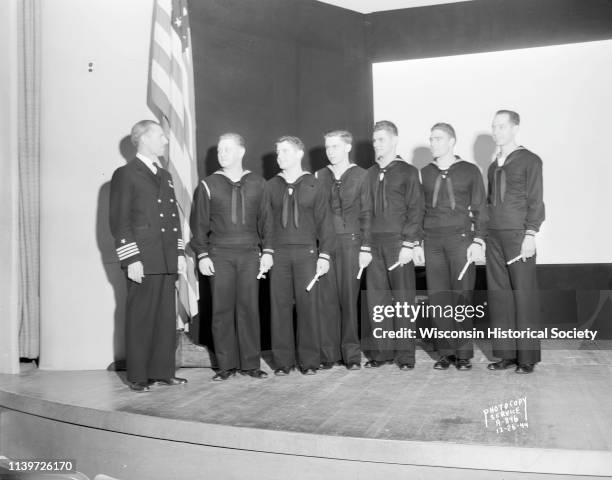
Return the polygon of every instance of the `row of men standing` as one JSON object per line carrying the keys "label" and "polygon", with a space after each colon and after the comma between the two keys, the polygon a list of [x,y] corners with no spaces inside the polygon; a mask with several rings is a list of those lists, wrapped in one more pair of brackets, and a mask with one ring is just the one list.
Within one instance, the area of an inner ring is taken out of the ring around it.
{"label": "row of men standing", "polygon": [[[372,138],[377,162],[366,171],[348,160],[353,138],[348,131],[333,131],[325,135],[325,147],[330,164],[313,175],[301,169],[304,145],[298,137],[282,136],[276,143],[279,174],[266,182],[262,177],[243,168],[245,140],[235,132],[222,135],[217,146],[220,169],[202,181],[196,189],[191,215],[192,247],[197,256],[199,271],[211,279],[212,303],[212,330],[218,367],[214,380],[226,380],[238,372],[262,379],[267,375],[260,368],[260,325],[258,313],[258,278],[269,272],[271,296],[271,338],[275,375],[288,375],[295,366],[306,375],[342,362],[349,370],[360,369],[362,346],[368,359],[364,367],[375,368],[387,363],[396,363],[401,370],[412,370],[415,362],[414,340],[374,339],[366,328],[359,339],[358,304],[361,271],[366,268],[367,302],[370,313],[375,305],[415,301],[414,262],[425,262],[430,303],[469,303],[475,280],[474,260],[483,259],[486,239],[490,318],[492,326],[521,329],[537,322],[535,263],[535,236],[544,218],[541,159],[515,142],[520,118],[514,111],[497,111],[493,121],[493,135],[500,152],[488,171],[489,194],[487,199],[479,167],[454,155],[456,136],[451,125],[440,123],[431,128],[430,140],[434,161],[419,171],[396,154],[398,130],[391,121],[376,122]],[[502,359],[489,365],[493,371],[513,367],[520,373],[529,373],[540,359],[539,346],[535,341],[507,340],[494,345],[494,354]],[[446,369],[453,364],[460,370],[471,369],[472,342],[437,342],[438,359],[433,368]],[[441,329],[471,328],[470,321],[460,323],[439,317],[433,322]],[[411,328],[408,318],[390,318],[390,329]],[[466,261],[471,264],[461,281],[457,278]],[[296,333],[293,320],[294,303],[297,311]],[[520,253],[522,261],[507,264]],[[118,250],[126,247],[118,237]],[[130,258],[123,258],[126,269]]]}
{"label": "row of men standing", "polygon": [[[398,132],[393,122],[382,121],[375,124],[372,138],[377,162],[366,171],[348,160],[353,138],[346,130],[326,133],[325,146],[330,165],[312,174],[302,170],[303,144],[298,137],[282,136],[276,144],[280,173],[266,182],[258,175],[243,169],[244,139],[235,132],[220,136],[218,147],[220,169],[202,181],[195,192],[191,222],[193,237],[191,245],[197,255],[200,271],[212,279],[212,330],[219,370],[213,379],[223,381],[239,371],[261,379],[266,375],[259,367],[258,277],[270,271],[272,356],[276,375],[287,375],[296,366],[306,375],[341,363],[351,370],[360,368],[362,347],[368,359],[365,366],[372,368],[395,362],[402,371],[415,367],[415,342],[409,339],[375,338],[365,329],[359,339],[358,316],[359,272],[367,267],[367,308],[399,302],[415,302],[414,261],[425,262],[428,287],[433,304],[469,303],[475,280],[475,261],[484,258],[485,238],[488,244],[489,290],[497,290],[490,303],[492,326],[520,329],[533,325],[537,318],[534,238],[544,217],[540,158],[514,142],[520,120],[515,112],[499,111],[493,122],[493,135],[501,151],[489,170],[490,193],[488,201],[479,167],[454,155],[456,136],[452,126],[442,123],[433,126],[430,139],[434,161],[420,171],[396,155]],[[491,370],[515,366],[518,373],[529,373],[540,359],[538,342],[509,340],[496,345],[495,354],[503,359],[488,366]],[[445,340],[435,344],[440,356],[433,368],[446,370],[452,363],[460,370],[471,369],[472,343]],[[435,325],[442,330],[471,329],[471,321],[457,322],[450,318],[435,318]],[[403,316],[390,319],[389,329],[411,328],[411,321]],[[467,261],[471,265],[460,281],[459,274]],[[524,261],[506,264],[519,253]],[[306,288],[316,276],[320,280],[310,289]],[[294,332],[293,311],[294,303],[297,315]]]}

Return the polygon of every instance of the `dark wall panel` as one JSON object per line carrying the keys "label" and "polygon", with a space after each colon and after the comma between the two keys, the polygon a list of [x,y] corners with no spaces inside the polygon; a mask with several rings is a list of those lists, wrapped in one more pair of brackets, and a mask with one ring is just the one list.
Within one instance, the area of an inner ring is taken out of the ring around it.
{"label": "dark wall panel", "polygon": [[367,15],[368,33],[368,46],[371,59],[375,62],[442,56],[580,42],[612,38],[612,2],[608,0],[474,0],[474,1],[375,13]]}
{"label": "dark wall panel", "polygon": [[[247,143],[246,167],[269,177],[277,171],[274,150],[274,140],[284,134],[299,135],[307,146],[305,168],[318,167],[324,163],[322,133],[331,128],[350,128],[360,142],[367,140],[372,119],[372,98],[368,59],[366,55],[364,18],[360,14],[310,0],[208,0],[190,2],[195,79],[199,173],[204,176],[217,168],[215,146],[218,135],[226,131],[236,131],[245,136]],[[370,149],[359,148],[358,162],[364,165],[371,162]]]}

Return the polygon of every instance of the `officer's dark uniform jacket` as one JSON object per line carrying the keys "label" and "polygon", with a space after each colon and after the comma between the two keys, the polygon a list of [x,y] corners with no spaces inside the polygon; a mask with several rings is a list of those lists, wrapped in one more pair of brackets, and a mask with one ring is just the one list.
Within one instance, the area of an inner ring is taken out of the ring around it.
{"label": "officer's dark uniform jacket", "polygon": [[123,269],[133,262],[142,261],[144,268],[144,274],[166,274],[177,273],[177,257],[184,254],[184,244],[181,234],[179,215],[172,178],[169,172],[158,167],[157,174],[153,173],[142,160],[135,158],[126,165],[117,169],[113,175],[111,182],[110,203],[110,225],[115,241],[118,256]]}

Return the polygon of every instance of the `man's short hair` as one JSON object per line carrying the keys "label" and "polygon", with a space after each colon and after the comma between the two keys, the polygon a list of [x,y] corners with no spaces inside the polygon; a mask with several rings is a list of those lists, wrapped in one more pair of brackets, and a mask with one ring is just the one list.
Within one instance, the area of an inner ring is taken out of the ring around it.
{"label": "man's short hair", "polygon": [[234,132],[228,132],[219,136],[218,142],[219,144],[222,140],[229,139],[234,140],[236,144],[243,148],[245,148],[245,141],[243,137],[239,134]]}
{"label": "man's short hair", "polygon": [[151,120],[141,120],[132,127],[130,136],[131,142],[135,147],[139,146],[140,139],[143,135],[147,133],[150,128],[154,125],[161,126],[158,122]]}
{"label": "man's short hair", "polygon": [[281,143],[286,142],[291,144],[298,150],[302,150],[300,151],[305,152],[305,148],[304,144],[301,139],[295,136],[294,136],[284,135],[286,136],[281,136],[276,142],[276,146]]}
{"label": "man's short hair", "polygon": [[349,131],[345,130],[333,130],[324,134],[325,139],[333,137],[338,137],[342,140],[348,145],[352,145],[353,140],[353,136],[352,135]]}
{"label": "man's short hair", "polygon": [[496,115],[507,114],[509,118],[510,122],[511,122],[516,125],[520,125],[520,116],[517,112],[510,110],[505,109],[501,109],[496,112]]}
{"label": "man's short hair", "polygon": [[456,134],[454,129],[450,124],[442,122],[441,122],[434,124],[431,129],[431,131],[435,130],[435,129],[443,131],[449,135],[452,138],[456,140]]}
{"label": "man's short hair", "polygon": [[381,120],[383,121],[379,121],[374,124],[373,132],[375,132],[381,130],[387,131],[389,133],[395,136],[398,136],[398,131],[397,127],[393,122],[385,120]]}

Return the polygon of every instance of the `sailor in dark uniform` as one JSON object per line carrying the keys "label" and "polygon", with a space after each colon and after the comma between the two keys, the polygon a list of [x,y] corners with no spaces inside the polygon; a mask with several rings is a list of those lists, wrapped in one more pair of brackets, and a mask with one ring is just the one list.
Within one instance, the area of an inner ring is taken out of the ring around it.
{"label": "sailor in dark uniform", "polygon": [[[219,370],[212,380],[226,380],[237,371],[255,378],[264,378],[268,375],[260,369],[260,344],[259,293],[258,276],[260,269],[264,274],[272,265],[272,251],[269,245],[270,239],[264,195],[265,181],[261,176],[244,169],[242,163],[245,152],[245,143],[243,137],[235,133],[227,133],[220,136],[217,149],[220,169],[202,181],[195,190],[191,219],[192,238],[191,245],[198,258],[199,269],[202,274],[210,277],[212,293],[212,333]],[[261,256],[260,247],[264,250]]]}
{"label": "sailor in dark uniform", "polygon": [[[321,288],[314,279],[326,274],[330,267],[330,257],[335,245],[335,234],[332,221],[328,195],[313,175],[302,170],[301,163],[305,147],[299,137],[283,136],[276,143],[278,162],[281,172],[267,182],[267,192],[272,221],[272,244],[274,251],[274,266],[271,271],[270,285],[271,293],[271,342],[276,375],[287,375],[294,366],[298,365],[303,374],[310,375],[315,374],[320,364],[320,347],[319,324],[317,316],[317,296],[313,289]],[[294,302],[297,313],[297,332],[294,336],[293,319]]]}
{"label": "sailor in dark uniform", "polygon": [[121,266],[127,271],[128,285],[126,316],[126,353],[127,377],[132,390],[141,392],[149,390],[152,383],[156,382],[168,385],[176,385],[186,383],[185,379],[175,377],[176,320],[175,293],[177,273],[184,274],[186,265],[177,204],[171,175],[156,162],[163,155],[168,141],[160,125],[150,120],[139,121],[132,129],[131,141],[137,148],[137,157],[114,172],[111,182],[110,197],[110,224]]}
{"label": "sailor in dark uniform", "polygon": [[319,296],[319,313],[321,333],[321,342],[322,368],[330,368],[341,359],[349,371],[361,368],[361,351],[359,338],[358,311],[358,301],[360,282],[358,278],[360,269],[367,267],[371,261],[369,241],[369,216],[366,170],[350,162],[349,156],[352,146],[353,136],[347,131],[339,130],[325,133],[325,146],[330,165],[317,171],[315,175],[329,192],[336,238],[336,248],[332,258],[332,264],[327,275],[321,279],[321,288],[317,292]]}
{"label": "sailor in dark uniform", "polygon": [[[516,139],[520,122],[518,113],[508,110],[500,110],[495,115],[492,125],[493,137],[499,149],[497,156],[488,168],[488,201],[489,223],[487,243],[487,279],[491,327],[516,330],[537,329],[539,320],[539,303],[536,270],[536,247],[535,238],[545,217],[543,193],[542,160],[534,153],[517,144]],[[539,339],[493,339],[493,354],[502,360],[487,365],[490,370],[499,370],[515,367],[516,373],[532,373],[535,365],[541,359]]]}
{"label": "sailor in dark uniform", "polygon": [[368,169],[367,181],[372,212],[371,227],[371,245],[372,261],[367,270],[367,293],[369,316],[369,333],[361,340],[366,354],[369,358],[365,368],[375,368],[387,363],[396,363],[401,370],[412,370],[415,363],[415,340],[411,338],[394,338],[384,335],[388,333],[414,331],[415,323],[405,315],[395,315],[380,322],[374,320],[373,312],[376,307],[408,303],[413,305],[415,298],[415,274],[413,261],[413,247],[421,242],[424,205],[418,170],[396,154],[398,135],[397,127],[390,121],[380,121],[374,125],[373,142],[377,162]]}
{"label": "sailor in dark uniform", "polygon": [[[463,160],[454,154],[456,135],[453,127],[445,123],[438,123],[431,128],[430,143],[434,161],[421,169],[421,176],[425,199],[424,234],[424,256],[430,305],[443,307],[472,305],[475,280],[475,261],[484,259],[484,239],[486,232],[486,196],[482,175],[477,165]],[[452,363],[460,370],[470,370],[473,347],[471,340],[436,339],[435,347],[441,357],[434,363],[434,369],[447,370]],[[473,317],[461,314],[454,317],[441,315],[432,319],[435,327],[443,331],[472,331]],[[422,248],[414,247],[415,261],[422,260]]]}

